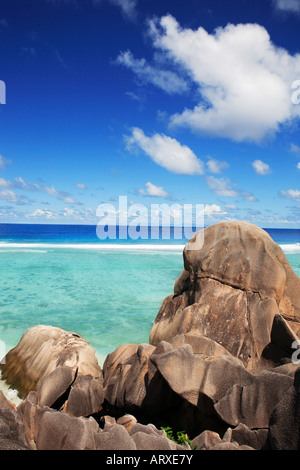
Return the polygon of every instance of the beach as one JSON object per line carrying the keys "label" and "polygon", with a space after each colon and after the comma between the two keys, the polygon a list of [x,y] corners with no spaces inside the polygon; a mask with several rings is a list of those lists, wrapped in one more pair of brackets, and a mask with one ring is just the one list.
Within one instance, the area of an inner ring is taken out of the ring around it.
{"label": "beach", "polygon": [[[0,282],[2,294],[0,304],[0,338],[8,351],[17,344],[25,330],[39,324],[52,325],[79,334],[95,349],[100,365],[106,356],[118,346],[125,343],[148,343],[151,327],[164,298],[173,291],[174,283],[180,274],[183,267],[182,251],[187,240],[109,240],[101,241],[97,238],[95,227],[91,226],[2,225],[0,227]],[[295,272],[300,275],[300,231],[296,230],[272,230],[268,232],[282,248]]]}

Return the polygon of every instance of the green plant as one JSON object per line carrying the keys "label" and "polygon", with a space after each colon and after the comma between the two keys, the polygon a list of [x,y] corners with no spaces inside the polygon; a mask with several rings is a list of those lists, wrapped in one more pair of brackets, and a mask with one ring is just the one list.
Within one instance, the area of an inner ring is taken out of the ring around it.
{"label": "green plant", "polygon": [[171,427],[167,426],[169,427],[161,427],[161,429],[165,431],[168,439],[169,439],[177,443],[178,444],[182,445],[186,443],[190,446],[191,450],[195,450],[197,446],[191,446],[191,440],[190,440],[185,432],[186,431],[179,431],[176,433],[176,437],[174,437],[173,431]]}

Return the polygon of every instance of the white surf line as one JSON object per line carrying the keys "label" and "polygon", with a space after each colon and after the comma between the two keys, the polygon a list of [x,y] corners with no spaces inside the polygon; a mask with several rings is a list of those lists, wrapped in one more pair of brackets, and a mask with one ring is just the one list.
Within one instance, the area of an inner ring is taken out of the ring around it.
{"label": "white surf line", "polygon": [[[97,244],[85,243],[72,244],[68,243],[22,243],[4,242],[0,242],[0,249],[39,249],[43,250],[48,249],[70,249],[104,251],[183,251],[185,244],[125,244],[101,243]],[[296,243],[297,244],[278,244],[286,254],[296,254],[300,253],[300,244]]]}
{"label": "white surf line", "polygon": [[102,250],[107,251],[111,250],[124,251],[130,251],[134,250],[143,251],[182,251],[185,245],[180,245],[142,244],[59,244],[37,243],[12,243],[0,242],[0,249],[6,248],[25,249],[69,249],[92,250]]}

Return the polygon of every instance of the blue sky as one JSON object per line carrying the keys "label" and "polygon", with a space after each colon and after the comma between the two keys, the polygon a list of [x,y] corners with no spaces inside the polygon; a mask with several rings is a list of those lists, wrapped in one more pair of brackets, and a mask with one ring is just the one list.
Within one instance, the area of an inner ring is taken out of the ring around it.
{"label": "blue sky", "polygon": [[204,204],[205,226],[223,220],[245,220],[263,227],[300,228],[300,222],[300,44],[299,40],[300,0],[102,0],[0,0],[0,120],[0,223],[68,223],[93,224],[98,222],[96,211],[99,204],[110,203],[118,210],[119,196],[127,196],[129,204]]}

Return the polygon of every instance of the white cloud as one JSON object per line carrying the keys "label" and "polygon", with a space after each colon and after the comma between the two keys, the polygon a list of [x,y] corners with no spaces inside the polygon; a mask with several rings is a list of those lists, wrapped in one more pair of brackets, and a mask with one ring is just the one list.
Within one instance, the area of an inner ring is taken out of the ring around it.
{"label": "white cloud", "polygon": [[15,180],[20,187],[23,188],[27,188],[27,184],[26,183],[22,177],[16,177]]}
{"label": "white cloud", "polygon": [[20,189],[22,189],[28,191],[39,191],[41,190],[41,186],[39,184],[31,182],[27,182],[21,177],[16,177],[15,179],[14,177],[15,183],[14,182],[13,187]]}
{"label": "white cloud", "polygon": [[[137,0],[108,0],[110,3],[118,7],[120,7],[122,12],[125,17],[131,20],[135,20],[137,13],[136,9],[137,5]],[[103,0],[93,0],[94,5],[101,5],[102,2],[103,4]]]}
{"label": "white cloud", "polygon": [[126,136],[125,139],[128,149],[130,149],[134,146],[137,146],[145,152],[154,162],[173,173],[190,175],[197,174],[204,174],[203,161],[199,160],[189,147],[182,145],[175,139],[163,134],[155,134],[151,137],[147,137],[142,130],[138,128],[134,128],[131,136]]}
{"label": "white cloud", "polygon": [[210,204],[212,205],[206,204],[203,211],[204,215],[210,218],[212,218],[216,216],[222,216],[227,214],[227,212],[222,210],[220,206],[215,204]]}
{"label": "white cloud", "polygon": [[53,185],[51,187],[47,187],[47,186],[44,188],[46,192],[50,195],[59,196],[59,194],[57,190],[55,189]]}
{"label": "white cloud", "polygon": [[3,189],[5,190],[0,191],[0,199],[5,200],[11,203],[15,203],[18,202],[16,194],[12,191],[7,189]]}
{"label": "white cloud", "polygon": [[299,169],[300,171],[300,161],[297,165],[297,169]]}
{"label": "white cloud", "polygon": [[247,191],[237,188],[233,189],[230,185],[230,180],[222,178],[219,179],[213,176],[207,176],[206,180],[209,187],[216,195],[223,197],[239,197],[243,198],[246,202],[256,202],[257,200],[255,196],[251,193]]}
{"label": "white cloud", "polygon": [[132,70],[133,72],[141,82],[146,84],[149,83],[154,85],[163,90],[170,95],[173,94],[186,92],[189,89],[186,81],[173,72],[168,70],[163,70],[157,67],[154,67],[148,64],[144,58],[136,60],[130,51],[126,51],[120,53],[116,60],[116,64],[122,65]]}
{"label": "white cloud", "polygon": [[255,202],[257,201],[256,197],[252,194],[246,191],[240,191],[240,196],[244,198],[246,200],[244,201],[251,202]]}
{"label": "white cloud", "polygon": [[206,164],[208,168],[208,170],[212,173],[217,174],[221,173],[223,169],[225,169],[229,166],[227,162],[223,161],[219,161],[215,159],[211,158],[210,159]]}
{"label": "white cloud", "polygon": [[139,192],[144,195],[146,196],[161,197],[168,197],[169,195],[169,193],[168,193],[161,187],[156,186],[150,182],[145,183],[146,191],[144,189],[140,189]]}
{"label": "white cloud", "polygon": [[0,187],[6,187],[4,188],[12,187],[13,185],[11,181],[7,180],[3,179],[5,178],[0,178]]}
{"label": "white cloud", "polygon": [[212,176],[208,176],[206,180],[208,185],[213,191],[216,195],[228,197],[238,197],[238,192],[229,187],[228,184],[227,180],[223,179],[224,178],[218,179]]}
{"label": "white cloud", "polygon": [[252,162],[252,165],[255,171],[258,175],[265,175],[271,173],[271,169],[270,169],[269,165],[260,160],[254,160],[256,161]]}
{"label": "white cloud", "polygon": [[300,201],[300,190],[296,190],[290,189],[288,190],[284,190],[280,191],[280,194],[285,197],[289,199],[296,200],[296,201]]}
{"label": "white cloud", "polygon": [[292,55],[286,50],[275,46],[265,28],[257,24],[228,24],[225,28],[219,27],[211,34],[201,27],[196,30],[182,28],[170,14],[157,21],[153,20],[149,24],[154,46],[168,54],[169,58],[179,67],[183,67],[198,87],[202,100],[192,109],[187,109],[171,116],[171,125],[187,127],[195,131],[228,138],[238,141],[259,141],[269,134],[278,131],[280,125],[289,122],[292,117],[299,117],[300,107],[293,105],[291,97],[291,83],[300,76],[300,54]]}
{"label": "white cloud", "polygon": [[11,160],[9,160],[5,159],[1,154],[0,157],[0,169],[5,169],[5,167],[7,164],[11,164],[12,163]]}
{"label": "white cloud", "polygon": [[43,189],[50,195],[55,196],[60,200],[64,200],[67,204],[71,203],[72,204],[79,204],[79,202],[72,199],[68,193],[64,191],[57,191],[55,187],[53,185],[51,186],[45,186]]}
{"label": "white cloud", "polygon": [[38,191],[41,189],[39,185],[35,183],[31,182],[25,182],[23,178],[21,177],[14,177],[14,182],[7,180],[3,178],[0,178],[0,188],[9,188],[20,189],[28,191]]}
{"label": "white cloud", "polygon": [[85,190],[87,189],[86,185],[82,183],[76,183],[76,187],[80,189]]}
{"label": "white cloud", "polygon": [[136,16],[136,12],[137,0],[109,0],[111,3],[121,8],[122,12],[123,12],[124,16],[130,19],[134,19]]}
{"label": "white cloud", "polygon": [[35,209],[33,213],[27,214],[26,213],[26,218],[37,218],[42,217],[47,219],[51,219],[56,218],[54,213],[50,211],[47,209]]}
{"label": "white cloud", "polygon": [[65,217],[74,217],[81,218],[81,216],[80,216],[78,211],[76,211],[73,209],[71,209],[67,207],[68,208],[65,208],[62,214]]}
{"label": "white cloud", "polygon": [[273,0],[274,7],[278,10],[292,12],[300,12],[300,0]]}
{"label": "white cloud", "polygon": [[294,145],[296,144],[291,144],[290,149],[291,152],[296,154],[299,155],[300,155],[300,146]]}
{"label": "white cloud", "polygon": [[67,204],[79,204],[79,202],[68,196],[64,198],[63,201]]}
{"label": "white cloud", "polygon": [[88,208],[84,208],[82,212],[69,207],[65,207],[62,211],[52,211],[47,208],[41,209],[37,208],[31,213],[24,214],[26,218],[38,218],[42,221],[43,219],[48,220],[52,219],[64,221],[64,219],[71,219],[79,221],[89,221],[87,222],[95,221],[95,210]]}

